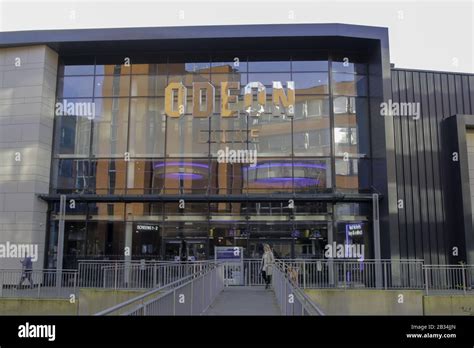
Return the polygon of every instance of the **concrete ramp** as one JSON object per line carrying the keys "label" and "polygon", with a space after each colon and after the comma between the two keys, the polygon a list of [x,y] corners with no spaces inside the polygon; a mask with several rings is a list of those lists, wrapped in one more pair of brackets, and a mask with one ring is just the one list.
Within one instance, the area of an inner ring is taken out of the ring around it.
{"label": "concrete ramp", "polygon": [[266,290],[262,286],[254,287],[232,286],[224,288],[224,289],[207,311],[202,314],[207,315],[281,315],[274,292],[270,289]]}

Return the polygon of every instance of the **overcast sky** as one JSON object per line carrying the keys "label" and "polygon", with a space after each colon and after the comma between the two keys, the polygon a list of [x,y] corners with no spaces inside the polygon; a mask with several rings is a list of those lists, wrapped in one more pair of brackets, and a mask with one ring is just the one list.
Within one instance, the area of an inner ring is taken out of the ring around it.
{"label": "overcast sky", "polygon": [[250,24],[289,23],[341,23],[388,27],[390,36],[390,50],[391,60],[397,67],[474,73],[474,0],[446,1],[376,1],[334,0],[330,1],[252,0],[228,1],[224,0],[204,1],[192,0],[185,1],[177,0],[167,1],[138,0],[122,1],[108,0],[88,1],[56,0],[50,1],[36,0],[0,0],[0,31],[126,27]]}

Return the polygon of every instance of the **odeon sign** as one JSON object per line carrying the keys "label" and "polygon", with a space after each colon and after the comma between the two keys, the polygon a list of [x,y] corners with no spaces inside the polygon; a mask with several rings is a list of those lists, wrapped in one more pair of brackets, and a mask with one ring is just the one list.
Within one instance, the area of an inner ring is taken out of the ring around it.
{"label": "odeon sign", "polygon": [[[210,82],[194,82],[192,89],[192,113],[194,117],[206,118],[211,116],[214,112],[215,108],[215,88]],[[295,93],[295,86],[294,81],[287,81],[286,93],[280,81],[272,81],[272,98],[273,112],[276,116],[283,115],[290,117],[294,117]],[[250,82],[245,86],[243,99],[245,112],[252,116],[258,116],[268,111],[266,108],[267,104],[267,95],[265,86],[260,82]],[[180,82],[169,83],[165,90],[165,114],[169,117],[179,117],[185,114],[187,107],[187,88]],[[239,95],[235,93],[240,91],[240,82],[222,82],[220,87],[221,89],[221,117],[237,117],[239,113],[238,107],[236,107],[239,102]],[[256,101],[254,101],[254,92],[256,92]]]}

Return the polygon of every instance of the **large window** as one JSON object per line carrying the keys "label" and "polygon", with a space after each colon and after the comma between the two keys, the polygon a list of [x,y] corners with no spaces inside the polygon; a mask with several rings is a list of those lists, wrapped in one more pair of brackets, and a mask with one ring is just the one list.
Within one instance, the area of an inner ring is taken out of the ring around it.
{"label": "large window", "polygon": [[[273,51],[267,52],[174,55],[112,56],[63,58],[59,68],[57,102],[62,103],[64,111],[56,116],[55,133],[53,191],[60,192],[111,194],[234,194],[308,192],[361,192],[371,187],[370,118],[367,58],[356,54],[321,51],[288,53]],[[186,107],[180,117],[166,117],[165,112],[165,87],[172,82],[182,83],[187,90]],[[272,96],[273,81],[280,81],[285,89],[289,80],[295,83],[294,115],[281,115],[273,105]],[[262,113],[253,107],[260,103],[254,88],[250,115],[245,105],[244,90],[247,82],[261,82],[267,92]],[[236,112],[234,117],[221,117],[222,82],[240,83],[240,90],[232,90],[229,94],[239,96],[229,107]],[[193,95],[193,83],[210,82],[214,87],[214,95],[200,92]],[[199,108],[212,107],[209,117],[195,117],[193,107],[195,95],[200,97]],[[241,163],[239,158],[231,161],[233,150],[254,163]]]}

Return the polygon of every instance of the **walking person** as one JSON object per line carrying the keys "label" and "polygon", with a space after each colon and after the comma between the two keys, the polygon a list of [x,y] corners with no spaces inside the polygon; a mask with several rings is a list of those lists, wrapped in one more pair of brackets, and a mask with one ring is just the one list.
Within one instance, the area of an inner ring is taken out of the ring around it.
{"label": "walking person", "polygon": [[25,256],[25,258],[21,261],[23,270],[20,282],[19,283],[18,287],[21,287],[24,281],[27,279],[31,288],[33,286],[32,277],[32,258],[29,256]]}
{"label": "walking person", "polygon": [[261,271],[262,275],[262,276],[265,282],[265,289],[268,289],[270,287],[272,272],[275,260],[273,253],[269,245],[268,244],[264,244],[264,253],[262,257]]}

